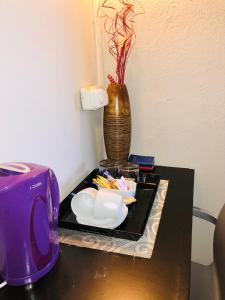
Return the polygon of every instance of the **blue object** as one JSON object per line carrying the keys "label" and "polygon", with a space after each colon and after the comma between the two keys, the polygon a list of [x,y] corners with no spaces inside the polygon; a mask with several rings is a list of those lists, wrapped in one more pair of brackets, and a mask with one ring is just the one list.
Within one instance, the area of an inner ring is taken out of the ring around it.
{"label": "blue object", "polygon": [[131,154],[129,157],[129,161],[137,164],[143,166],[154,166],[155,160],[154,156],[146,156]]}

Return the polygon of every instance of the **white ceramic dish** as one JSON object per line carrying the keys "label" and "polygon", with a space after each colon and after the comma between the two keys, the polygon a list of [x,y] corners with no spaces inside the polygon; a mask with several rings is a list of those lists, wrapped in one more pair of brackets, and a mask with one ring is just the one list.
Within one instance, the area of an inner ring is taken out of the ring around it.
{"label": "white ceramic dish", "polygon": [[78,193],[74,196],[71,202],[71,208],[73,212],[76,216],[77,222],[81,224],[90,226],[113,229],[119,226],[125,219],[128,213],[128,209],[124,203],[123,198],[120,194],[112,192],[107,189],[102,189],[98,191],[92,188],[86,188]]}
{"label": "white ceramic dish", "polygon": [[124,221],[127,216],[128,212],[128,209],[125,204],[123,208],[121,211],[121,212],[120,216],[116,219],[98,219],[91,217],[88,218],[84,218],[76,214],[77,222],[83,225],[85,225],[97,227],[102,228],[113,229],[119,226]]}

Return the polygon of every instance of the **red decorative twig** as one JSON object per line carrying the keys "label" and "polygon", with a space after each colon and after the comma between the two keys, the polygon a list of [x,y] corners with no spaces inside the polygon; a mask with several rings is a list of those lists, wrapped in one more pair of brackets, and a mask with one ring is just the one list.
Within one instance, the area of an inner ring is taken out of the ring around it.
{"label": "red decorative twig", "polygon": [[116,83],[116,82],[113,77],[109,74],[107,77],[109,80],[111,84],[115,85]]}
{"label": "red decorative twig", "polygon": [[[105,19],[104,24],[104,28],[109,37],[108,44],[109,49],[109,53],[115,58],[116,62],[116,78],[118,84],[124,84],[124,80],[128,57],[135,41],[135,32],[133,26],[135,18],[138,14],[145,13],[141,5],[138,1],[132,0],[114,0],[113,3],[115,4],[110,4],[111,0],[104,0],[99,6],[98,12],[98,16]],[[108,77],[111,83],[113,78],[110,74]],[[114,3],[117,2],[117,5]]]}

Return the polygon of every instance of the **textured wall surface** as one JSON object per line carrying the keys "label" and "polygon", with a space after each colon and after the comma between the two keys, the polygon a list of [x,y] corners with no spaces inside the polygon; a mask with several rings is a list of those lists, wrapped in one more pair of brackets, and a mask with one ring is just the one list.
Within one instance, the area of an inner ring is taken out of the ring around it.
{"label": "textured wall surface", "polygon": [[[211,0],[142,0],[146,13],[137,17],[136,28],[137,39],[128,64],[126,82],[129,90],[132,107],[133,132],[132,141],[132,152],[143,154],[154,154],[158,164],[182,167],[194,168],[196,172],[195,183],[195,204],[217,215],[225,200],[225,0]],[[114,70],[113,59],[104,51],[104,65],[106,74]],[[194,240],[200,240],[203,233],[199,233],[200,225],[194,227]],[[208,230],[213,231],[208,228],[203,235],[208,236]],[[197,260],[203,253],[197,253]]]}
{"label": "textured wall surface", "polygon": [[92,1],[54,0],[39,1],[29,0],[0,0],[0,107],[0,132],[1,137],[0,162],[15,161],[30,161],[50,166],[56,172],[60,185],[62,198],[66,196],[80,179],[96,166],[98,151],[97,147],[101,142],[99,132],[101,128],[100,116],[99,112],[81,112],[79,91],[82,86],[95,83],[96,79],[95,48],[92,18]]}

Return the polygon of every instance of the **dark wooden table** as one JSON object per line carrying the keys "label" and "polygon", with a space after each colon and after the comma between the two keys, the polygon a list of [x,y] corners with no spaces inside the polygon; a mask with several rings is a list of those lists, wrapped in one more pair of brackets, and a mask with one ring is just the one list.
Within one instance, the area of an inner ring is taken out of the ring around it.
{"label": "dark wooden table", "polygon": [[61,254],[59,260],[53,270],[46,276],[33,285],[25,287],[6,287],[0,290],[0,299],[3,300],[44,300],[48,299],[57,300],[149,300],[162,300],[189,299],[189,291],[191,259],[192,215],[194,178],[194,171],[190,169],[165,167],[157,167],[155,171],[160,173],[163,179],[169,179],[169,187],[158,232],[153,254],[150,260],[141,258],[135,258],[128,256],[65,245],[61,245]]}

